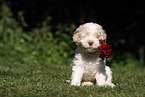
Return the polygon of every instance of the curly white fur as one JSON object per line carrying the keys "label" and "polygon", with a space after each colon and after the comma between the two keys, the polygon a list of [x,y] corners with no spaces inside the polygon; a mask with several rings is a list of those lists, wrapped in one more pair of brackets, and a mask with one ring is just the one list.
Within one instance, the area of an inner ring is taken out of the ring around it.
{"label": "curly white fur", "polygon": [[109,86],[114,87],[115,85],[111,82],[112,78],[112,73],[111,69],[107,66],[105,65],[105,61],[104,61],[100,58],[99,57],[100,53],[99,48],[100,45],[99,40],[102,39],[102,40],[106,39],[106,35],[104,31],[101,26],[95,23],[87,23],[83,25],[82,25],[78,28],[77,28],[73,37],[73,39],[76,43],[78,46],[76,50],[75,56],[71,64],[72,68],[71,85],[78,86],[83,85],[81,86],[87,85],[91,85],[95,84],[101,86]]}

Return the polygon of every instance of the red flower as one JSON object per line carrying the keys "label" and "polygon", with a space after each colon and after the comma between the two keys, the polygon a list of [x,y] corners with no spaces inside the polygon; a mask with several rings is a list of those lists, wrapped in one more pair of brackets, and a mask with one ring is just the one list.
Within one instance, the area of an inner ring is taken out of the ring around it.
{"label": "red flower", "polygon": [[111,54],[111,49],[109,45],[105,43],[105,40],[103,40],[102,43],[103,44],[99,47],[100,51],[101,52],[99,57],[100,57],[103,61],[105,57],[108,58]]}

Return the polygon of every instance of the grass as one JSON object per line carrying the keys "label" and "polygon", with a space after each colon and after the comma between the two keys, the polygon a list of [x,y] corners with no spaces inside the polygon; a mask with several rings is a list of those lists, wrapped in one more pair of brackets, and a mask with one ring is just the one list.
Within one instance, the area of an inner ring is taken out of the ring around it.
{"label": "grass", "polygon": [[63,66],[57,65],[53,66],[49,65],[31,64],[24,64],[17,63],[13,64],[0,64],[0,97],[4,97],[4,96],[8,97],[19,96],[26,96],[30,97],[34,96],[45,97],[47,96],[52,97],[52,96],[57,97],[100,97],[98,96],[105,97],[141,97],[145,96],[145,83],[144,85],[145,77],[145,68],[128,69],[126,68],[112,68],[113,74],[113,83],[115,83],[116,87],[112,89],[113,88],[107,87],[108,88],[93,86],[77,87],[71,86],[64,80],[69,79],[69,78],[71,74],[71,67],[69,66]]}

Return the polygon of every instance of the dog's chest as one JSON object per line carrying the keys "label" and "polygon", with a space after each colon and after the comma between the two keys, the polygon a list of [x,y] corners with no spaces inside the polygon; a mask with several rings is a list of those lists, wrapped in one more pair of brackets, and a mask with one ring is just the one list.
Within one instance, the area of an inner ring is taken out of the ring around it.
{"label": "dog's chest", "polygon": [[86,60],[82,61],[84,62],[83,69],[84,67],[84,72],[82,80],[85,81],[93,81],[95,78],[96,73],[99,72],[99,67],[100,69],[101,64],[99,60],[99,59],[94,60],[88,59],[90,60]]}
{"label": "dog's chest", "polygon": [[78,66],[84,69],[85,73],[90,73],[88,74],[96,73],[100,68],[104,66],[104,64],[102,60],[101,59],[100,57],[99,59],[99,52],[97,53],[91,54],[77,53],[76,53],[75,57],[72,62],[72,66]]}
{"label": "dog's chest", "polygon": [[101,59],[97,56],[99,55],[86,55],[88,56],[83,56],[82,58],[83,62],[82,60],[83,64],[83,66],[86,73],[88,73],[92,74],[97,72],[100,67],[102,67],[102,64],[103,66]]}

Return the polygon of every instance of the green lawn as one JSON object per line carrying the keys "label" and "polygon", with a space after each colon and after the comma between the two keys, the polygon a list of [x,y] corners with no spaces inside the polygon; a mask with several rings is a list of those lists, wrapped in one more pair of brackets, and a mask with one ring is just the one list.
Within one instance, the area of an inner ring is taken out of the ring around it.
{"label": "green lawn", "polygon": [[0,97],[4,97],[5,96],[7,97],[26,96],[30,97],[35,96],[44,97],[48,96],[50,97],[52,96],[57,97],[55,96],[62,97],[100,97],[141,97],[145,96],[145,68],[128,69],[124,68],[112,68],[113,74],[113,82],[116,86],[116,87],[112,89],[113,88],[107,87],[108,88],[93,86],[89,86],[79,87],[69,86],[71,85],[64,80],[69,79],[69,78],[71,74],[71,67],[69,66],[58,66],[60,65],[54,66],[35,64],[22,64],[16,63],[14,64],[0,64]]}

